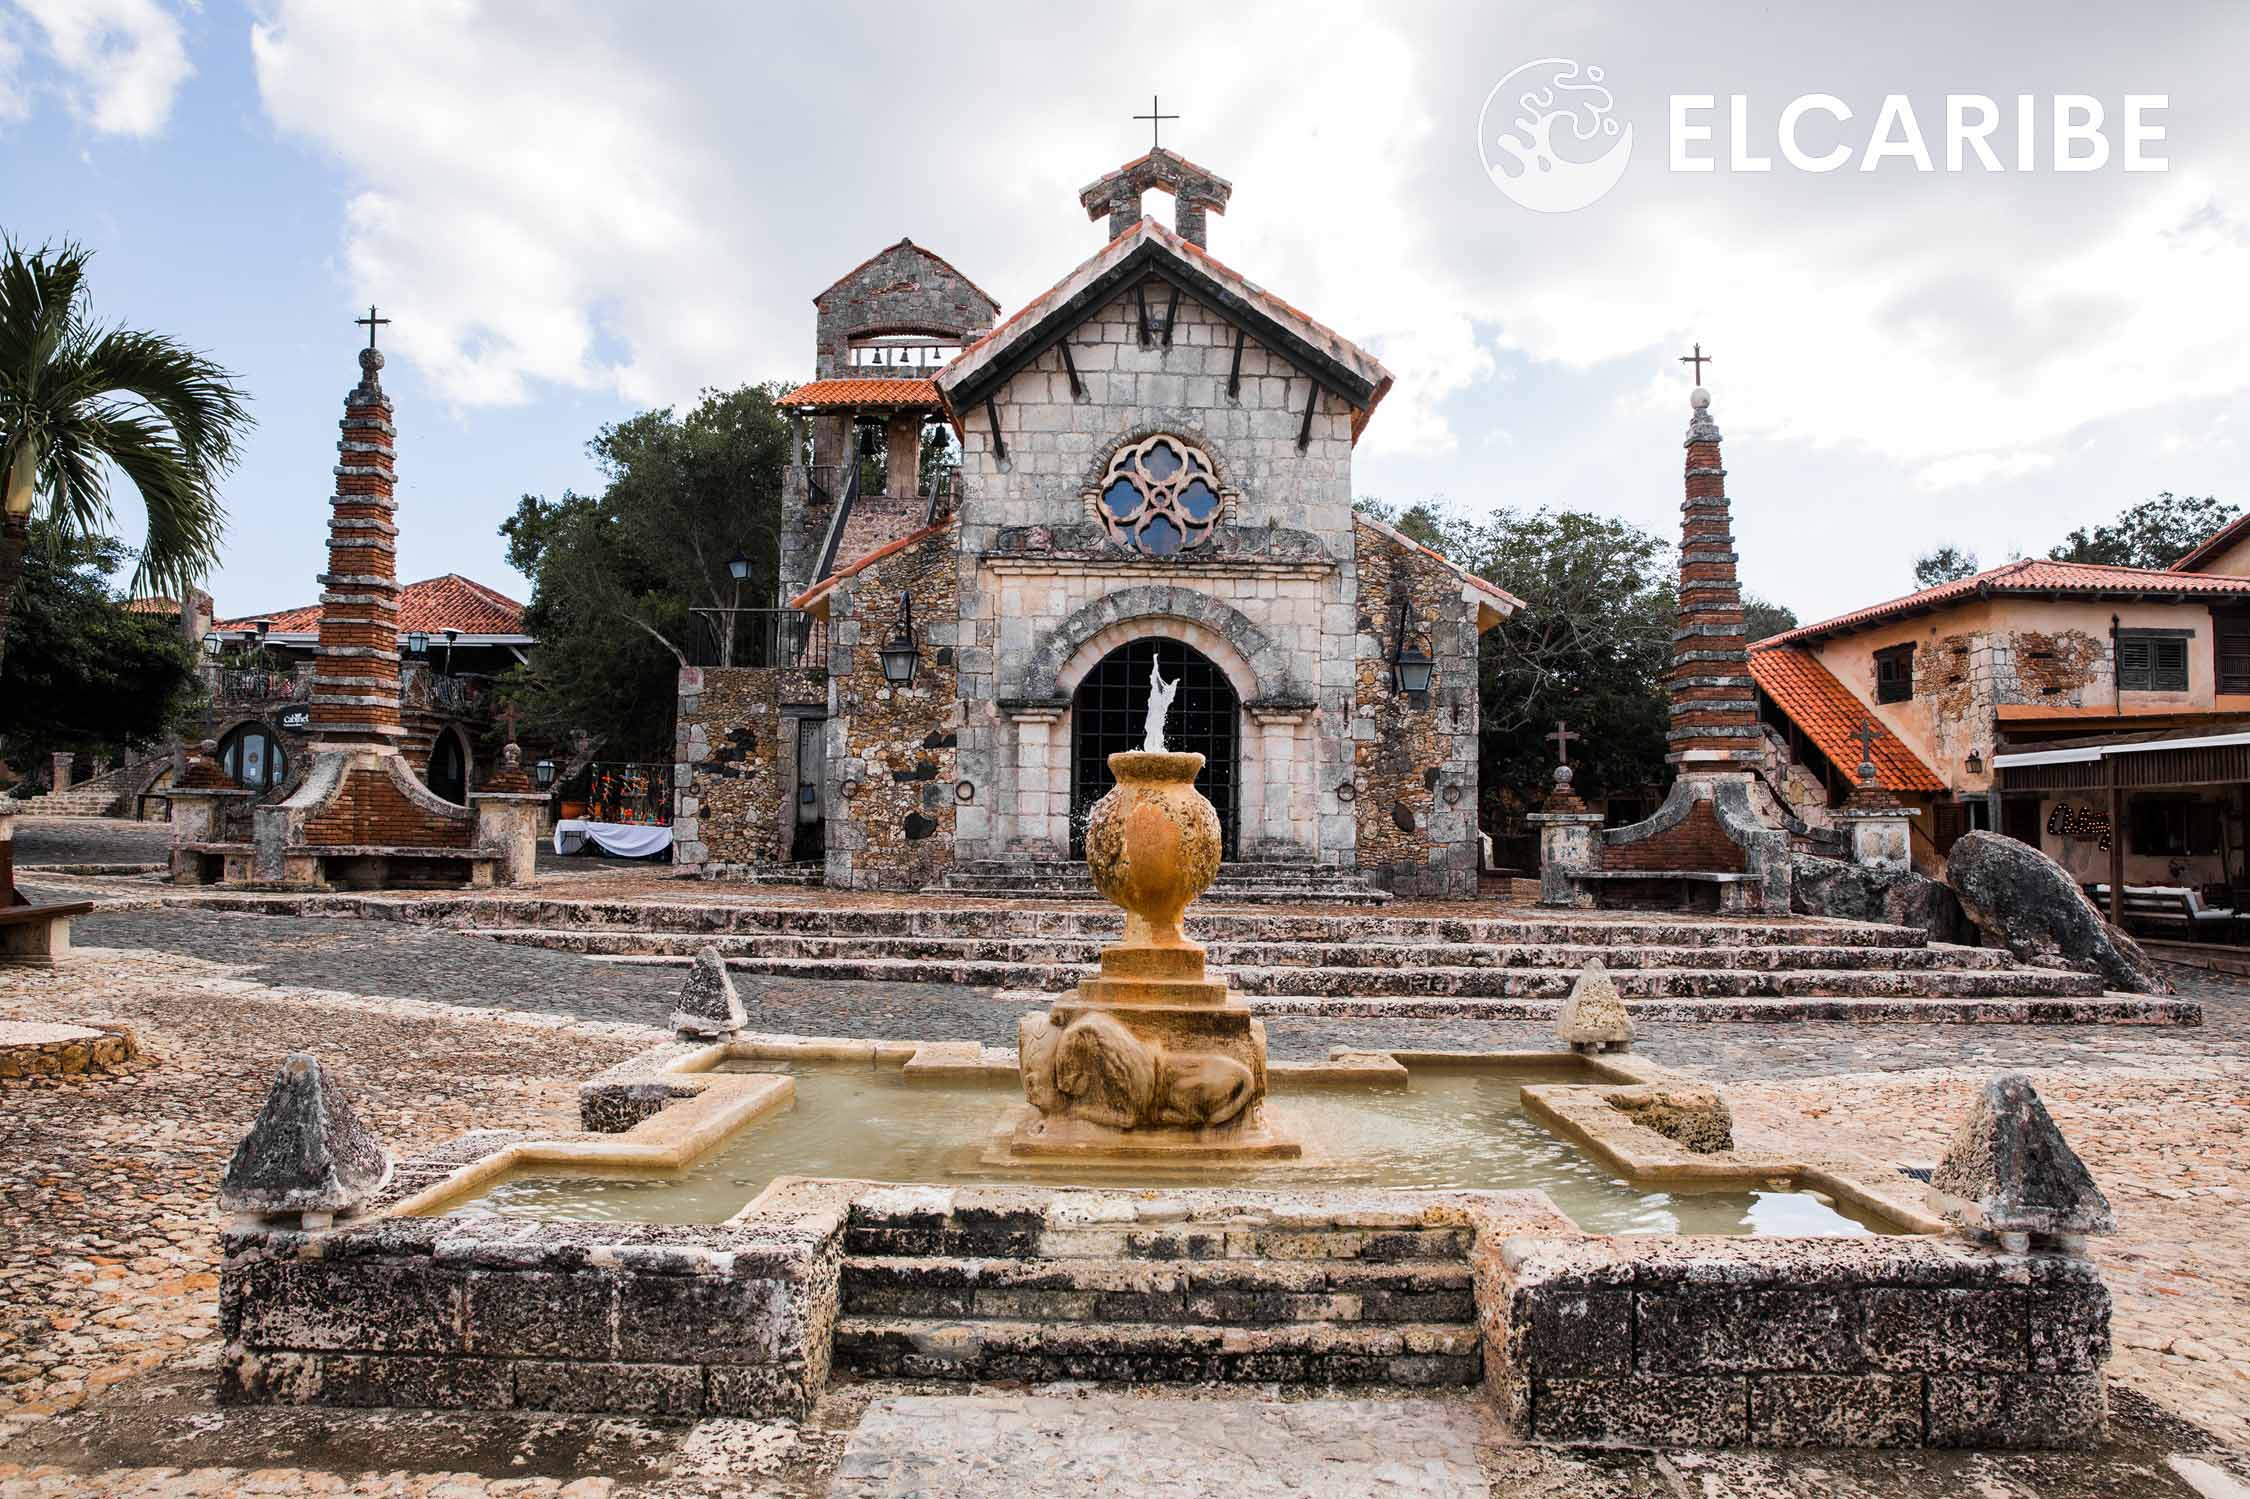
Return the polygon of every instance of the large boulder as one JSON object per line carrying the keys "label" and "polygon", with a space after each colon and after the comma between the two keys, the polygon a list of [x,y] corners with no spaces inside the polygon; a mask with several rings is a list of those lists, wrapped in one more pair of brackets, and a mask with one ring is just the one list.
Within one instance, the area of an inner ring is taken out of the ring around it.
{"label": "large boulder", "polygon": [[2009,949],[2019,961],[2100,974],[2110,990],[2136,993],[2169,994],[2170,987],[2138,944],[2107,921],[2068,872],[2056,861],[2019,840],[1980,830],[1964,835],[1954,845],[1948,857],[1948,882],[1969,916],[1987,936]]}
{"label": "large boulder", "polygon": [[1933,942],[1974,943],[1977,934],[1955,893],[1944,884],[1906,869],[1866,865],[1808,854],[1792,856],[1793,881],[1791,909],[1800,914],[1910,926],[1926,931]]}

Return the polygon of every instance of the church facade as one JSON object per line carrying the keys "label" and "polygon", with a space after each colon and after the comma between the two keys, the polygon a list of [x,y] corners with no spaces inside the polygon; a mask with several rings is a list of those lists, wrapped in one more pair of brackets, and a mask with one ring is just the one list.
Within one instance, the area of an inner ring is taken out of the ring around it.
{"label": "church facade", "polygon": [[[1098,252],[1006,319],[944,260],[902,241],[821,295],[820,378],[788,399],[811,424],[810,460],[785,493],[785,588],[802,652],[764,667],[692,670],[683,676],[677,857],[713,870],[808,858],[807,825],[816,823],[820,877],[837,886],[921,889],[968,869],[1032,868],[1080,854],[1086,813],[1110,785],[1107,754],[1140,743],[1152,664],[1181,683],[1166,738],[1208,759],[1200,784],[1219,811],[1229,860],[1432,896],[1473,894],[1479,870],[1477,636],[1520,606],[1509,594],[1352,508],[1352,451],[1393,381],[1376,358],[1214,258],[1202,241],[1231,187],[1172,152],[1158,150],[1085,188],[1080,204],[1111,232]],[[930,473],[922,435],[942,422],[958,444],[958,467]],[[1140,213],[1150,189],[1174,195],[1173,228]]]}

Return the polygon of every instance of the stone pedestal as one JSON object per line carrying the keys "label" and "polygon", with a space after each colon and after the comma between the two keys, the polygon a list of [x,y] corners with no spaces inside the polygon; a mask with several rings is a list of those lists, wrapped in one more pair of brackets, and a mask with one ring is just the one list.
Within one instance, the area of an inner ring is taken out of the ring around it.
{"label": "stone pedestal", "polygon": [[1887,807],[1863,808],[1848,806],[1834,814],[1849,836],[1852,861],[1860,865],[1888,869],[1903,870],[1911,868],[1910,817],[1915,815],[1910,809],[1894,804]]}
{"label": "stone pedestal", "polygon": [[470,796],[476,816],[475,843],[482,849],[500,855],[492,877],[493,884],[510,886],[533,883],[540,836],[540,824],[548,799],[545,793],[486,790]]}
{"label": "stone pedestal", "polygon": [[1540,905],[1553,907],[1586,908],[1594,905],[1593,895],[1571,877],[1573,873],[1597,867],[1596,844],[1604,818],[1601,813],[1584,810],[1581,803],[1579,811],[1557,810],[1531,814],[1526,819],[1540,829]]}
{"label": "stone pedestal", "polygon": [[1202,755],[1130,752],[1109,757],[1118,785],[1092,810],[1087,857],[1097,888],[1128,914],[1124,940],[1101,953],[1101,972],[1055,1003],[1048,1014],[1026,1016],[1019,1027],[1019,1056],[1027,1103],[1003,1123],[995,1155],[1012,1161],[1110,1159],[1146,1163],[1296,1158],[1303,1149],[1263,1117],[1267,1080],[1265,1031],[1240,998],[1206,974],[1204,948],[1185,939],[1180,916],[1217,874],[1221,834],[1214,809],[1192,786]]}
{"label": "stone pedestal", "polygon": [[[174,884],[198,885],[219,883],[229,878],[224,829],[229,808],[254,797],[255,793],[232,782],[212,757],[216,742],[206,740],[198,750],[190,753],[177,783],[169,791],[172,838],[170,878]],[[247,866],[247,860],[237,857],[238,870]]]}

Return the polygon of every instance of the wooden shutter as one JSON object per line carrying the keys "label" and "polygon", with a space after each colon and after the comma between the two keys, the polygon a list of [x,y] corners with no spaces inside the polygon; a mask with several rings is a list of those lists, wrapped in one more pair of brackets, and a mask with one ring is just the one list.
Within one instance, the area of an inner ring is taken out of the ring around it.
{"label": "wooden shutter", "polygon": [[2120,635],[2117,642],[2117,678],[2119,687],[2125,690],[2152,690],[2152,643],[2149,639]]}
{"label": "wooden shutter", "polygon": [[2214,631],[2216,691],[2222,694],[2250,694],[2250,613],[2238,611],[2215,612],[2213,616]]}
{"label": "wooden shutter", "polygon": [[2187,652],[2188,640],[2180,638],[2163,638],[2152,641],[2152,663],[2151,672],[2154,691],[2186,692],[2188,685]]}

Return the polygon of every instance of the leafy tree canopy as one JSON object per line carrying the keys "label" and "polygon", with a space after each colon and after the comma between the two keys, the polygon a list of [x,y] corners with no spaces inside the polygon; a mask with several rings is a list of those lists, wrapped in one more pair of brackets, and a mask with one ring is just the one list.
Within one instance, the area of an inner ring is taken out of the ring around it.
{"label": "leafy tree canopy", "polygon": [[540,642],[531,666],[512,677],[505,693],[524,710],[526,728],[558,741],[578,730],[594,737],[606,759],[670,759],[678,672],[697,627],[691,609],[730,607],[738,598],[727,564],[739,549],[751,559],[751,576],[738,596],[743,607],[770,603],[776,578],[780,496],[789,438],[787,418],[773,405],[781,386],[761,385],[709,391],[683,415],[665,407],[604,427],[588,446],[609,482],[599,495],[525,496],[501,528],[510,564],[533,581],[525,627]]}
{"label": "leafy tree canopy", "polygon": [[11,763],[30,766],[54,751],[97,752],[161,741],[183,731],[202,702],[193,655],[170,617],[129,613],[106,581],[131,564],[130,549],[110,538],[63,532],[45,522],[34,522],[10,630],[17,648],[0,658],[0,745]]}
{"label": "leafy tree canopy", "polygon": [[2167,568],[2240,513],[2239,507],[2208,496],[2176,496],[2167,490],[2126,510],[2111,524],[2073,530],[2049,555],[2053,560],[2152,569]]}
{"label": "leafy tree canopy", "polygon": [[1977,555],[1971,550],[1948,543],[1921,554],[1914,560],[1913,573],[1916,589],[1925,589],[1971,576],[1981,569]]}

